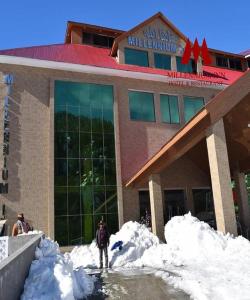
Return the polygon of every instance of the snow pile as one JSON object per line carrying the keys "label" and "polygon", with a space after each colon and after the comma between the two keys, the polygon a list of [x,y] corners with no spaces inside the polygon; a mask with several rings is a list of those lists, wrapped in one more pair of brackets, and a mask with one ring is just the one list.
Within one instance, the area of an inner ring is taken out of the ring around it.
{"label": "snow pile", "polygon": [[[142,263],[141,258],[146,250],[159,245],[159,239],[153,234],[149,231],[147,227],[136,222],[131,221],[124,224],[120,230],[120,231],[110,237],[109,256],[109,262],[112,267],[136,267],[143,266],[143,261]],[[95,241],[93,241],[90,246],[83,246],[75,247],[72,251],[70,255],[75,267],[82,266],[86,268],[95,268],[99,266],[99,252],[97,247]],[[123,241],[123,247],[121,251],[118,249],[111,251],[111,248],[114,243],[121,240]]]}
{"label": "snow pile", "polygon": [[82,299],[91,294],[94,288],[94,279],[88,276],[82,268],[75,270],[69,255],[61,255],[60,253],[58,244],[49,239],[41,239],[39,247],[37,247],[35,254],[35,259],[32,263],[30,268],[29,275],[25,282],[23,295],[21,296],[21,300],[34,300],[61,299],[65,300]]}
{"label": "snow pile", "polygon": [[[124,267],[126,268],[146,266],[155,269],[155,275],[160,276],[169,283],[191,295],[193,299],[204,300],[250,300],[250,242],[242,237],[235,238],[229,234],[225,235],[212,229],[209,225],[188,214],[187,215],[172,218],[165,227],[165,237],[168,244],[162,244],[146,227],[135,222],[129,222],[123,225],[120,231],[110,237],[109,258],[112,267]],[[75,267],[83,266],[85,267],[94,268],[98,265],[99,253],[94,241],[90,246],[83,246],[77,247],[71,252],[70,257]],[[120,240],[124,242],[124,246],[122,250],[111,251],[112,244]]]}
{"label": "snow pile", "polygon": [[[250,300],[250,242],[242,237],[235,238],[229,234],[225,235],[212,229],[209,225],[188,214],[187,215],[173,218],[165,227],[165,237],[168,244],[165,247],[168,260],[164,263],[169,265],[169,269],[179,276],[170,276],[167,280],[171,283],[192,295],[195,299],[208,300],[212,299],[215,300],[231,299]],[[176,265],[182,266],[176,269]]]}

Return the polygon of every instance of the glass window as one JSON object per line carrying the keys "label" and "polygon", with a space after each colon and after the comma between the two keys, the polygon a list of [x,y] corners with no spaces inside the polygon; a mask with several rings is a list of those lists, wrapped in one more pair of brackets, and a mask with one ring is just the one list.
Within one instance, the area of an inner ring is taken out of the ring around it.
{"label": "glass window", "polygon": [[148,57],[148,52],[146,51],[138,50],[129,48],[125,48],[125,64],[135,65],[147,67],[149,66]]}
{"label": "glass window", "polygon": [[230,58],[229,61],[229,65],[231,69],[240,70],[242,70],[242,67],[241,60],[239,59]]}
{"label": "glass window", "polygon": [[177,96],[165,95],[160,95],[161,114],[162,123],[163,122],[175,124],[181,123],[180,122],[179,113],[178,98]]}
{"label": "glass window", "polygon": [[182,61],[182,57],[178,57],[177,55],[176,59],[177,69],[178,72],[187,73],[196,73],[196,64],[194,60],[192,59],[189,60],[188,64],[183,64]]}
{"label": "glass window", "polygon": [[[55,235],[56,239],[60,245],[75,245],[85,243],[90,243],[95,236],[95,222],[99,222],[101,219],[108,220],[107,214],[114,216],[113,221],[117,215],[117,210],[115,152],[113,111],[113,86],[83,83],[55,81],[55,122],[54,131],[55,167],[55,187],[54,191],[55,221]],[[115,232],[118,228],[118,223],[114,221],[109,228],[110,232]]]}
{"label": "glass window", "polygon": [[186,97],[188,96],[184,97],[184,116],[185,122],[187,122],[196,114],[204,107],[204,98],[200,97]]}
{"label": "glass window", "polygon": [[155,120],[154,100],[154,96],[152,93],[142,92],[133,91],[129,91],[129,100],[130,114],[130,118],[131,120],[150,121],[154,122]]}
{"label": "glass window", "polygon": [[228,58],[226,57],[220,56],[216,56],[216,65],[220,67],[224,67],[228,68]]}
{"label": "glass window", "polygon": [[156,68],[162,69],[171,70],[171,56],[169,55],[157,53],[154,53],[154,63]]}

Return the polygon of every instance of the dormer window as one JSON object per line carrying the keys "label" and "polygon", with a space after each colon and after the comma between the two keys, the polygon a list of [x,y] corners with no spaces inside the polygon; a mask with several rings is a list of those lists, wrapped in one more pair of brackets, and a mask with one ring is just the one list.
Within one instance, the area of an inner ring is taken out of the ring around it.
{"label": "dormer window", "polygon": [[171,70],[171,56],[169,55],[158,53],[154,53],[154,62],[155,68],[163,69],[167,70]]}
{"label": "dormer window", "polygon": [[83,41],[82,39],[83,44],[99,46],[100,47],[111,48],[113,44],[114,39],[115,38],[104,35],[91,33],[83,32]]}
{"label": "dormer window", "polygon": [[125,48],[124,51],[125,60],[125,64],[128,64],[142,66],[147,67],[149,66],[148,53],[147,51],[138,50],[129,48]]}

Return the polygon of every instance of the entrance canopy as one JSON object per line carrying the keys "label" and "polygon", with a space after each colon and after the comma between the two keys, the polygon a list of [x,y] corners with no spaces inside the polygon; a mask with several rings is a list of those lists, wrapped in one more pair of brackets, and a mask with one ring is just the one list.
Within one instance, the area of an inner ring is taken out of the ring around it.
{"label": "entrance canopy", "polygon": [[206,138],[210,131],[212,126],[222,118],[224,123],[228,154],[231,173],[236,168],[241,172],[246,173],[250,171],[250,69],[240,78],[234,83],[217,95],[195,116],[181,129],[126,183],[126,187],[146,182],[152,174],[157,174],[165,169],[176,160],[186,154],[190,156],[202,169],[208,168],[208,162],[206,144]]}

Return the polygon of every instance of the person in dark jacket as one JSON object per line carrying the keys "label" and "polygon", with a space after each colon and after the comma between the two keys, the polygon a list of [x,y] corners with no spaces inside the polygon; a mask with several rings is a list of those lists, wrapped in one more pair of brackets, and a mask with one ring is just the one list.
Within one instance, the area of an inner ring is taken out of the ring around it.
{"label": "person in dark jacket", "polygon": [[99,228],[97,229],[96,236],[96,240],[97,246],[99,249],[99,254],[100,268],[103,268],[103,254],[104,252],[105,260],[105,267],[108,268],[108,254],[109,238],[110,236],[105,223],[102,221],[100,221],[98,225]]}

